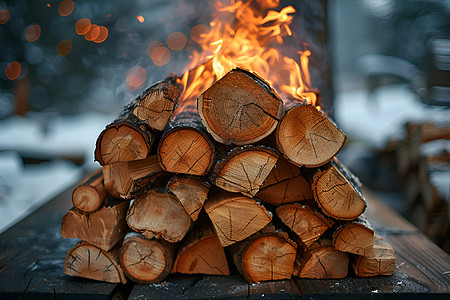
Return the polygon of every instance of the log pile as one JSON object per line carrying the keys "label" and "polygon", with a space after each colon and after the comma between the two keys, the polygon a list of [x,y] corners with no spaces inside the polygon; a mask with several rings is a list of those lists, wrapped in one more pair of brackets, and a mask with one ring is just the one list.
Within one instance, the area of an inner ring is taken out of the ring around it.
{"label": "log pile", "polygon": [[236,269],[249,282],[289,279],[292,275],[304,278],[342,278],[348,275],[349,267],[356,276],[390,275],[395,267],[394,253],[389,245],[376,235],[363,215],[366,205],[358,179],[335,158],[347,137],[325,114],[306,102],[283,101],[264,79],[251,72],[236,67],[195,99],[188,99],[177,109],[182,90],[175,75],[154,85],[129,104],[118,117],[101,132],[96,143],[95,158],[101,165],[99,171],[77,187],[73,195],[74,208],[63,217],[62,236],[83,240],[67,256],[64,267],[65,274],[111,282],[125,282],[126,278],[138,283],[157,283],[171,273],[228,275]]}
{"label": "log pile", "polygon": [[381,153],[387,160],[404,191],[404,197],[406,209],[405,213],[411,221],[433,241],[450,254],[450,224],[449,220],[450,212],[449,208],[450,194],[449,180],[450,176],[450,125],[448,118],[443,121],[424,122],[420,121],[412,121],[405,124],[404,129],[404,134],[398,137],[392,138]]}

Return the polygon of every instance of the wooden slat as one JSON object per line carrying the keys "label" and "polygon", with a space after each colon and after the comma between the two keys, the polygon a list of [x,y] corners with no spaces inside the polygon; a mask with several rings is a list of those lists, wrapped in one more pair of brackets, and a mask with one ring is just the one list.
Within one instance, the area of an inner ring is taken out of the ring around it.
{"label": "wooden slat", "polygon": [[92,281],[84,279],[74,278],[64,275],[63,266],[67,251],[76,244],[78,240],[68,239],[62,239],[60,234],[61,220],[65,212],[72,207],[71,196],[74,187],[73,186],[42,206],[30,215],[0,235],[0,299],[9,298],[21,298],[50,297],[74,299],[108,299],[111,295],[119,290],[118,285]]}
{"label": "wooden slat", "polygon": [[144,299],[210,299],[214,298],[219,299],[247,299],[249,295],[249,288],[248,284],[242,277],[237,275],[225,276],[205,276],[183,275],[174,274],[168,277],[162,283],[146,285],[135,285],[130,295],[129,299],[133,300]]}

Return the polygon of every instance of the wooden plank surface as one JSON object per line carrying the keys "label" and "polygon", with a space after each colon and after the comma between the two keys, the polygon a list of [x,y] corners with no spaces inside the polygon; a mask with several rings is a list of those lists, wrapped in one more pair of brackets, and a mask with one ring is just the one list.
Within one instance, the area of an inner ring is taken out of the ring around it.
{"label": "wooden plank surface", "polygon": [[367,216],[377,232],[390,242],[395,250],[397,258],[396,269],[393,276],[368,278],[357,278],[353,276],[340,280],[319,280],[297,279],[249,284],[240,276],[186,276],[173,274],[160,284],[144,285],[130,284],[126,286],[92,281],[86,279],[69,277],[63,274],[63,264],[67,251],[78,241],[69,239],[62,239],[60,235],[60,226],[61,218],[72,205],[70,196],[74,187],[71,187],[10,229],[0,235],[0,299],[17,298],[33,298],[106,299],[116,295],[133,299],[209,299],[213,297],[221,299],[299,299],[345,299],[380,298],[399,299],[414,298],[447,299],[450,292],[450,257],[412,225],[390,209],[367,190],[364,194],[368,201]]}
{"label": "wooden plank surface", "polygon": [[60,234],[61,220],[66,211],[72,207],[71,196],[74,187],[71,187],[61,194],[38,209],[30,215],[0,235],[0,299],[52,298],[77,299],[107,299],[113,294],[120,291],[119,285],[74,278],[64,275],[63,270],[64,260],[69,249],[76,244],[78,240],[68,239],[62,239]]}

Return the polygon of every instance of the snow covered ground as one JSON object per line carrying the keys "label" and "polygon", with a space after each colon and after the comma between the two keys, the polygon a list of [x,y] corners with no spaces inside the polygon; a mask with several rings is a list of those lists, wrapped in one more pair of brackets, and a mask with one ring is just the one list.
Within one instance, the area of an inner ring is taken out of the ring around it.
{"label": "snow covered ground", "polygon": [[[0,232],[6,229],[63,190],[79,181],[81,174],[81,168],[98,168],[98,164],[93,162],[93,154],[97,137],[106,124],[113,120],[115,116],[92,113],[87,113],[82,115],[70,116],[55,115],[50,117],[44,114],[35,114],[27,118],[15,117],[0,121]],[[424,104],[404,85],[380,87],[371,98],[364,89],[337,93],[335,101],[336,120],[348,137],[348,143],[353,145],[362,152],[375,148],[382,148],[387,139],[399,133],[406,121],[434,119],[450,122],[450,114],[443,108],[430,107]],[[52,157],[53,161],[32,165],[24,165],[20,154]],[[82,156],[86,162],[84,166],[79,166],[63,158]]]}
{"label": "snow covered ground", "polygon": [[[62,116],[54,115],[43,120],[43,115],[36,114],[26,118],[20,117],[13,117],[0,121],[0,232],[5,230],[60,192],[79,181],[83,170],[97,168],[98,164],[94,163],[93,154],[96,139],[100,131],[112,120],[113,116],[90,113],[72,116]],[[33,157],[52,158],[52,160],[38,164],[23,164],[22,155]],[[66,157],[83,157],[86,163],[81,166],[64,159]]]}

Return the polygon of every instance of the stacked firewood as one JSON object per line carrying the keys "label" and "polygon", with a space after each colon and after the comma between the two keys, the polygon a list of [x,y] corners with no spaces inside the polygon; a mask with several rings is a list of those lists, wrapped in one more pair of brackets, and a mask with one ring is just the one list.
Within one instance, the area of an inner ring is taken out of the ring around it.
{"label": "stacked firewood", "polygon": [[448,118],[443,121],[411,121],[405,124],[403,134],[391,139],[381,153],[389,161],[392,168],[404,190],[404,197],[407,217],[440,247],[450,254],[450,224],[449,220],[450,212],[449,208],[450,194],[450,125]]}
{"label": "stacked firewood", "polygon": [[154,85],[124,108],[120,116],[103,130],[97,140],[95,157],[102,167],[98,172],[75,189],[73,196],[74,207],[62,220],[62,236],[81,239],[80,243],[68,253],[64,266],[65,274],[112,282],[124,282],[124,275],[136,283],[160,283],[169,273],[227,275],[236,270],[249,282],[287,279],[294,275],[303,278],[345,278],[350,268],[358,276],[390,275],[395,268],[394,250],[376,234],[362,214],[367,209],[358,179],[335,158],[347,137],[326,115],[310,104],[281,99],[269,84],[252,72],[237,68],[228,73],[195,99],[179,102],[183,91],[175,75]]}

